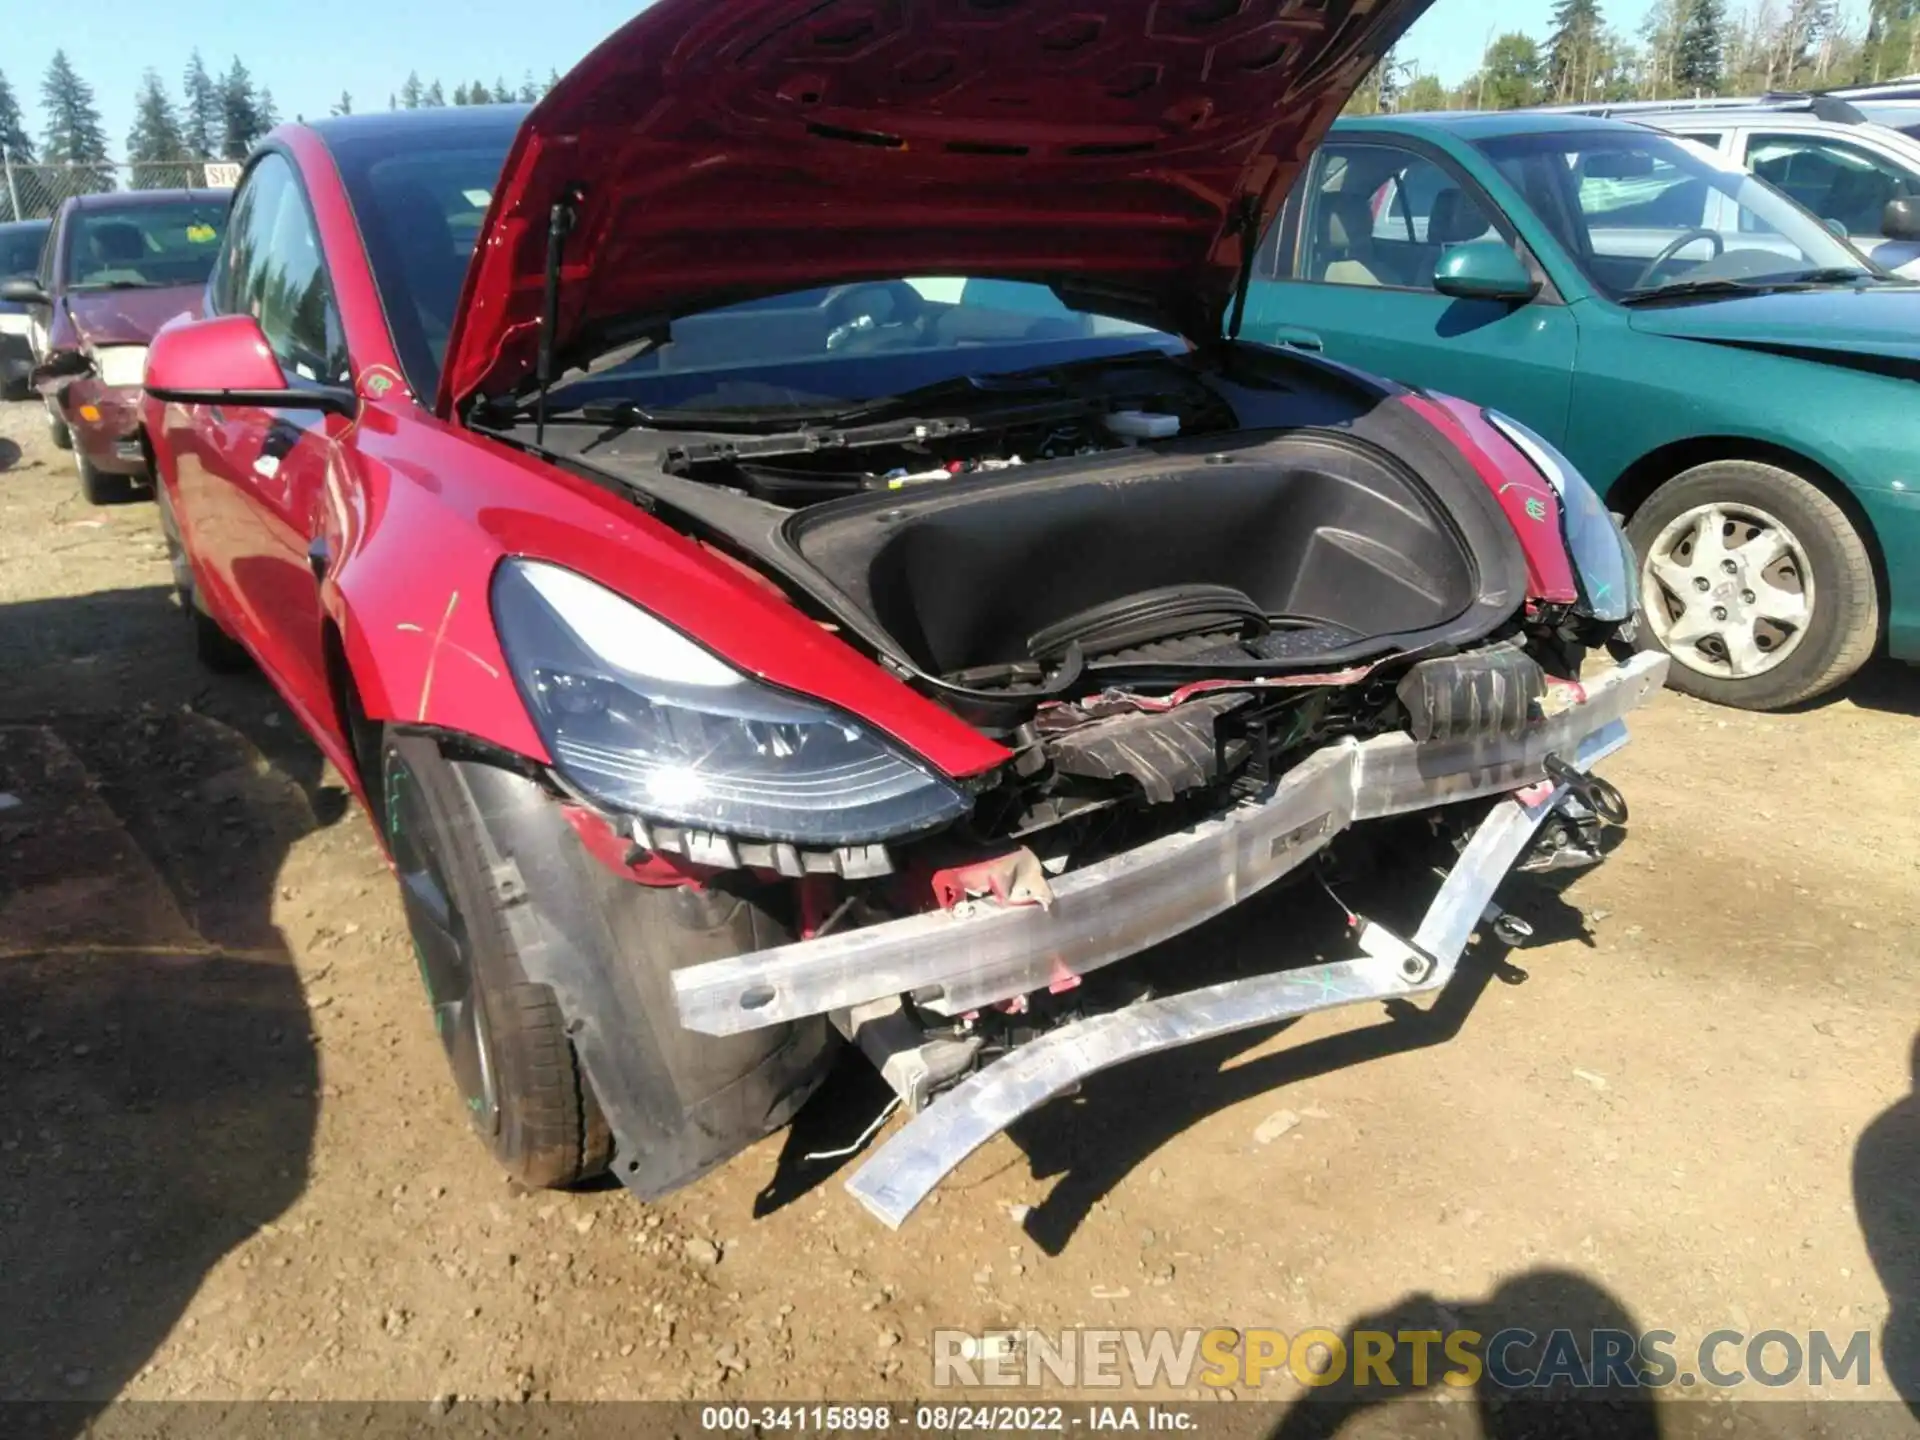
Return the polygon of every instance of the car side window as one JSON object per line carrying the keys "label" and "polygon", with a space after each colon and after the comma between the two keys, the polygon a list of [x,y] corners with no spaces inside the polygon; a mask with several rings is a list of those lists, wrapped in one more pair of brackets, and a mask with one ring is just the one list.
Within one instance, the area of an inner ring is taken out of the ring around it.
{"label": "car side window", "polygon": [[235,201],[229,220],[227,245],[213,278],[213,304],[220,313],[252,315],[292,383],[346,384],[350,376],[344,334],[328,280],[316,227],[288,161],[271,153],[255,163]]}
{"label": "car side window", "polygon": [[1754,134],[1747,141],[1747,167],[1823,220],[1838,222],[1850,235],[1873,236],[1880,235],[1885,207],[1893,199],[1920,194],[1920,181],[1893,163],[1851,143],[1813,135]]}
{"label": "car side window", "polygon": [[1505,239],[1495,218],[1462,178],[1426,156],[1399,146],[1374,142],[1323,146],[1308,174],[1301,218],[1301,238],[1291,278],[1323,284],[1432,291],[1435,268],[1442,255],[1453,246],[1486,238]]}
{"label": "car side window", "polygon": [[249,232],[249,220],[258,186],[250,179],[243,182],[231,204],[226,233],[221,250],[209,278],[208,300],[210,310],[218,315],[238,313],[235,278],[239,265],[237,254]]}

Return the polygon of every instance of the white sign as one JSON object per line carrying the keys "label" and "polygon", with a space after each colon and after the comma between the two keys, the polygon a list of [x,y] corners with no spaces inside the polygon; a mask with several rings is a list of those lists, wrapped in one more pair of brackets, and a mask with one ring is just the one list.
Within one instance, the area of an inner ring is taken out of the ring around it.
{"label": "white sign", "polygon": [[238,183],[243,165],[236,162],[206,162],[204,166],[204,184],[209,187],[218,188],[231,188]]}

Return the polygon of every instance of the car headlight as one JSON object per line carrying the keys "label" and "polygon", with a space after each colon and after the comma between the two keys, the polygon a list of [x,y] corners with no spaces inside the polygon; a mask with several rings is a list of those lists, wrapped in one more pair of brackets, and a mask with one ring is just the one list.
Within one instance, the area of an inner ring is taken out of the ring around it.
{"label": "car headlight", "polygon": [[1638,564],[1630,542],[1595,490],[1557,448],[1524,424],[1498,411],[1486,410],[1483,415],[1538,469],[1559,496],[1563,538],[1572,561],[1584,609],[1598,620],[1617,622],[1628,620],[1638,607]]}
{"label": "car headlight", "polygon": [[666,822],[769,840],[828,845],[865,843],[917,832],[954,820],[971,808],[968,796],[847,715],[750,679],[638,606],[574,572],[544,562],[509,558],[497,571],[492,598],[494,620],[514,677],[560,774],[579,790],[613,808]]}
{"label": "car headlight", "polygon": [[101,382],[110,387],[140,387],[143,382],[148,347],[141,345],[111,345],[96,348],[93,353],[96,371]]}

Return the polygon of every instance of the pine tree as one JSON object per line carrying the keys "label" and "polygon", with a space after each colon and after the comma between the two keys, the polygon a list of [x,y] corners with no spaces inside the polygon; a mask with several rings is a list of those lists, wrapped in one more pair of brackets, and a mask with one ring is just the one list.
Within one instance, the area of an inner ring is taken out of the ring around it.
{"label": "pine tree", "polygon": [[1546,85],[1553,98],[1564,101],[1582,99],[1590,85],[1595,69],[1602,27],[1597,0],[1558,0],[1552,15],[1553,30],[1549,40],[1546,64]]}
{"label": "pine tree", "polygon": [[109,156],[104,131],[90,86],[75,71],[62,50],[55,51],[42,87],[42,109],[47,118],[40,159],[47,165],[78,167],[67,176],[66,194],[86,193],[114,189],[112,171],[103,167]]}
{"label": "pine tree", "polygon": [[35,155],[35,145],[27,131],[16,97],[4,74],[0,72],[0,146],[4,146],[16,163],[33,163]]}
{"label": "pine tree", "polygon": [[511,103],[515,97],[514,91],[503,78],[497,75],[491,98],[494,103]]}
{"label": "pine tree", "polygon": [[135,102],[135,119],[127,139],[127,158],[131,165],[131,186],[138,189],[178,187],[187,178],[185,162],[190,161],[177,112],[157,72],[149,68],[144,74]]}
{"label": "pine tree", "polygon": [[343,89],[339,98],[331,108],[330,114],[335,117],[351,115],[353,111],[353,104],[351,94]]}
{"label": "pine tree", "polygon": [[230,162],[244,160],[257,141],[266,131],[260,100],[254,89],[249,72],[236,55],[219,88],[222,122],[221,155]]}
{"label": "pine tree", "polygon": [[463,83],[456,87],[452,94],[451,103],[456,106],[466,106],[469,102],[467,86]]}
{"label": "pine tree", "polygon": [[1674,81],[1683,93],[1692,96],[1707,96],[1719,93],[1724,79],[1724,34],[1726,21],[1723,0],[1687,0],[1674,54]]}
{"label": "pine tree", "polygon": [[215,158],[224,131],[219,90],[206,68],[199,51],[192,52],[183,80],[184,103],[182,121],[183,139],[190,154],[202,159]]}
{"label": "pine tree", "polygon": [[[35,147],[28,133],[16,99],[4,75],[0,73],[0,146],[13,162],[33,163]],[[28,217],[13,212],[13,195],[4,185],[0,185],[0,224]]]}
{"label": "pine tree", "polygon": [[427,88],[422,98],[421,104],[425,107],[444,107],[447,102],[440,82],[436,78]]}
{"label": "pine tree", "polygon": [[557,69],[551,68],[545,83],[543,93],[550,93],[558,84],[561,78]]}
{"label": "pine tree", "polygon": [[517,97],[520,102],[530,104],[537,102],[541,97],[541,91],[530,70],[525,72],[522,84]]}
{"label": "pine tree", "polygon": [[399,97],[401,106],[408,109],[419,109],[424,99],[424,90],[417,72],[410,72],[401,89]]}
{"label": "pine tree", "polygon": [[257,108],[263,136],[277,126],[281,121],[274,98],[270,89],[262,86],[258,97]]}

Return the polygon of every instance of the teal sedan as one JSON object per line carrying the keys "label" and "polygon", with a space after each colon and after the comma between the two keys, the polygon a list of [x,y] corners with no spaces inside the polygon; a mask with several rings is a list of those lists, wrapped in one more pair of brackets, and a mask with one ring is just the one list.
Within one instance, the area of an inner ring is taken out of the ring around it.
{"label": "teal sedan", "polygon": [[1704,699],[1758,710],[1794,705],[1842,683],[1883,643],[1894,657],[1920,662],[1920,286],[1888,277],[1778,191],[1690,143],[1623,123],[1556,114],[1395,116],[1340,122],[1322,146],[1257,255],[1241,331],[1244,339],[1296,346],[1412,385],[1465,397],[1516,420],[1585,475],[1627,519],[1641,562],[1642,641],[1672,654],[1671,684]]}

